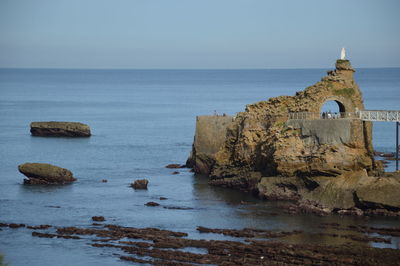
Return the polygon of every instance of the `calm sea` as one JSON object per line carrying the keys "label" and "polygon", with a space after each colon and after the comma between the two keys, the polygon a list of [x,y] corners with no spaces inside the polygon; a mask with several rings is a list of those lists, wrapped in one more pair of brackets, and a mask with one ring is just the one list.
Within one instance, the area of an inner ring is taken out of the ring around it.
{"label": "calm sea", "polygon": [[[207,177],[194,175],[184,168],[179,175],[172,175],[172,170],[163,167],[170,163],[184,163],[190,152],[194,133],[196,116],[217,113],[233,114],[244,110],[245,105],[279,95],[291,95],[318,81],[325,73],[325,69],[283,70],[66,70],[0,69],[0,222],[26,223],[30,225],[49,224],[60,226],[75,226],[90,227],[92,215],[104,215],[109,223],[137,227],[155,227],[187,232],[193,238],[209,238],[196,232],[197,225],[218,228],[241,228],[248,227],[287,230],[299,229],[311,233],[316,233],[321,222],[336,222],[347,225],[352,224],[388,226],[399,226],[399,220],[390,218],[319,217],[311,215],[292,216],[281,211],[281,203],[262,201],[240,192],[207,186]],[[33,238],[29,229],[3,229],[0,233],[0,251],[11,265],[100,265],[126,264],[111,254],[116,250],[90,248],[86,240],[68,240]],[[356,79],[363,93],[366,109],[400,109],[400,68],[381,69],[357,69]],[[79,180],[72,185],[59,187],[31,186],[22,185],[23,176],[17,170],[18,165],[27,162],[46,162],[70,169]],[[84,122],[91,126],[93,137],[79,139],[30,137],[29,122],[47,120]],[[374,145],[376,150],[393,153],[395,145],[395,123],[374,123]],[[153,208],[144,206],[147,201],[158,201],[160,196],[169,198],[161,205],[194,208],[189,210],[173,210],[160,207]],[[148,191],[135,191],[127,186],[137,178],[146,178],[150,180]],[[287,241],[325,243],[323,238],[305,236]],[[400,239],[393,238],[391,245],[379,245],[400,248]],[[242,199],[251,203],[245,205],[241,204]],[[388,170],[394,170],[392,162]],[[107,179],[108,183],[102,183],[101,179]]]}

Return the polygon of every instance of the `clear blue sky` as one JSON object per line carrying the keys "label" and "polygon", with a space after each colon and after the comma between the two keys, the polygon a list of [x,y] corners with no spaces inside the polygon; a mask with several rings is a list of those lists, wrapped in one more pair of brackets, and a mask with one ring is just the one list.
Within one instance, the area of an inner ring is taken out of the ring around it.
{"label": "clear blue sky", "polygon": [[299,68],[330,67],[339,55],[342,46],[346,47],[349,58],[355,67],[400,67],[400,0],[394,0],[234,0],[0,0],[0,67],[113,68],[180,68]]}

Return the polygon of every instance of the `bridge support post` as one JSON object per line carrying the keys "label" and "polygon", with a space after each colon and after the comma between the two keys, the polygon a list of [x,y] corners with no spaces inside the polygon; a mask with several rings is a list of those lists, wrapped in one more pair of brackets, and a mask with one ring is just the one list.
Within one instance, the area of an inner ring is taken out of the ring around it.
{"label": "bridge support post", "polygon": [[400,122],[396,122],[396,171],[400,170],[399,169],[399,152],[400,148],[399,143],[399,132]]}

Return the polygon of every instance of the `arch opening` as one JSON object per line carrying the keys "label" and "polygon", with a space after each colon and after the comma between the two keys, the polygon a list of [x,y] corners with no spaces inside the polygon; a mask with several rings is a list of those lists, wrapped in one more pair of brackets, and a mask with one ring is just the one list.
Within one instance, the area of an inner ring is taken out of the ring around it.
{"label": "arch opening", "polygon": [[320,110],[320,114],[323,119],[330,119],[343,118],[345,117],[345,113],[346,111],[344,105],[340,102],[336,100],[327,100],[322,106]]}

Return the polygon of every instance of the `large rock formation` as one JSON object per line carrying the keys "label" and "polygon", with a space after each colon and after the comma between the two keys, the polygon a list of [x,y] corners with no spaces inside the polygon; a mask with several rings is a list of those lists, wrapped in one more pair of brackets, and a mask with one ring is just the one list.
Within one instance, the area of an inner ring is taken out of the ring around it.
{"label": "large rock formation", "polygon": [[30,126],[31,127],[30,131],[33,136],[42,136],[63,137],[87,137],[91,136],[91,132],[89,126],[85,124],[77,122],[59,122],[51,121],[49,122],[32,122]]}
{"label": "large rock formation", "polygon": [[[372,142],[372,123],[356,119],[356,111],[364,109],[361,91],[353,79],[353,68],[348,60],[337,60],[335,69],[320,81],[293,96],[281,96],[246,106],[245,111],[237,114],[236,118],[226,126],[226,134],[222,145],[215,145],[214,149],[206,148],[211,151],[197,156],[202,147],[196,140],[201,137],[197,127],[195,140],[190,160],[196,172],[210,174],[211,184],[238,188],[259,193],[263,197],[269,198],[299,200],[308,200],[319,204],[328,210],[348,209],[355,207],[389,206],[394,210],[400,210],[400,204],[386,199],[379,204],[369,197],[368,200],[363,200],[364,190],[371,192],[372,184],[377,190],[390,187],[389,183],[400,188],[400,184],[384,178],[378,180],[368,176],[382,174],[381,166],[374,161]],[[320,112],[322,107],[327,101],[334,101],[339,105],[340,112],[335,119],[322,119]],[[202,166],[208,161],[212,162],[209,169]],[[207,123],[201,127],[208,128]],[[211,139],[216,136],[205,136]]]}
{"label": "large rock formation", "polygon": [[56,166],[50,164],[42,163],[25,163],[18,166],[18,170],[29,179],[24,179],[24,184],[39,184],[52,185],[56,184],[58,185],[67,184],[77,180],[74,178],[72,172],[67,169]]}

